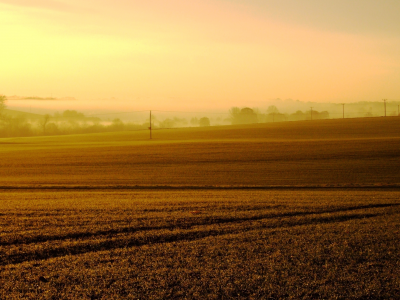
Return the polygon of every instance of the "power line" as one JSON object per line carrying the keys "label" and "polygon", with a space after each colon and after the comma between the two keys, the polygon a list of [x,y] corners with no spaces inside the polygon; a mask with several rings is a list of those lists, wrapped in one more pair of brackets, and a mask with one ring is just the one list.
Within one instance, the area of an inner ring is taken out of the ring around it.
{"label": "power line", "polygon": [[386,103],[387,99],[383,99],[384,104],[385,118],[386,116]]}
{"label": "power line", "polygon": [[151,109],[150,112],[150,128],[149,126],[150,134],[150,139],[152,139],[152,124],[151,119],[152,115],[151,114]]}
{"label": "power line", "polygon": [[341,104],[343,107],[343,120],[344,118],[344,109],[345,103],[341,103]]}

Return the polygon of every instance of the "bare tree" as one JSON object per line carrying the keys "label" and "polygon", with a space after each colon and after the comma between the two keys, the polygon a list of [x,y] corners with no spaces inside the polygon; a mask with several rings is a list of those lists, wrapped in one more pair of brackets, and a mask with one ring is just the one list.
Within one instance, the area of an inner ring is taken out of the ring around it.
{"label": "bare tree", "polygon": [[5,108],[5,104],[6,98],[4,95],[0,95],[0,116]]}
{"label": "bare tree", "polygon": [[272,122],[275,122],[275,116],[280,114],[278,108],[274,105],[272,105],[267,108],[267,113],[269,117],[270,120],[272,117]]}
{"label": "bare tree", "polygon": [[5,123],[5,118],[3,114],[4,108],[5,110],[5,105],[6,97],[4,95],[0,95],[0,126],[3,126]]}
{"label": "bare tree", "polygon": [[39,121],[39,125],[43,128],[43,134],[46,134],[46,125],[47,125],[49,121],[51,116],[48,114],[46,114],[42,117],[44,118]]}
{"label": "bare tree", "polygon": [[268,107],[266,112],[268,113],[266,114],[278,114],[279,112],[278,108],[274,105],[272,105]]}
{"label": "bare tree", "polygon": [[239,117],[240,112],[240,108],[238,107],[232,107],[229,111],[230,117],[230,121],[233,123],[231,124],[236,124]]}

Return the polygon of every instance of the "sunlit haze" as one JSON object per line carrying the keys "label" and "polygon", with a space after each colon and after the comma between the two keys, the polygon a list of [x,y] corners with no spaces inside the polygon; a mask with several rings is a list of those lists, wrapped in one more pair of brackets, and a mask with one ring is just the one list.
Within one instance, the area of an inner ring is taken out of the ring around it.
{"label": "sunlit haze", "polygon": [[234,106],[255,106],[262,105],[272,99],[298,99],[302,101],[334,102],[376,101],[384,98],[400,100],[400,24],[400,0],[341,0],[331,1],[309,0],[168,0],[101,0],[69,1],[43,0],[0,0],[0,34],[1,38],[0,57],[0,93],[8,96],[75,97],[77,106],[105,106],[145,109],[219,109]]}

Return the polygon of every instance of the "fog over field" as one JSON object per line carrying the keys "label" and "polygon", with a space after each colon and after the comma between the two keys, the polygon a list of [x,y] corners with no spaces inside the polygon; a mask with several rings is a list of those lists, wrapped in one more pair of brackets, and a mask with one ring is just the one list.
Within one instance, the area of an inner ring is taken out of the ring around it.
{"label": "fog over field", "polygon": [[296,121],[329,119],[362,118],[388,116],[399,116],[400,110],[400,101],[384,101],[348,103],[319,103],[295,101],[290,99],[284,100],[278,99],[265,103],[265,108],[255,107],[230,107],[225,110],[211,109],[202,111],[194,109],[190,111],[179,110],[175,111],[171,110],[149,109],[141,110],[124,108],[116,106],[112,109],[106,109],[100,105],[92,108],[85,106],[78,110],[71,108],[78,107],[83,103],[75,99],[66,99],[31,97],[12,97],[0,96],[2,105],[0,109],[0,137],[74,134],[82,133],[110,132],[140,130],[145,130],[151,127],[157,129],[230,125]]}
{"label": "fog over field", "polygon": [[[237,108],[230,111],[230,125],[163,128],[155,121],[151,133],[145,123],[141,129],[128,128],[129,123],[115,120],[108,125],[74,110],[51,116],[45,125],[67,124],[69,129],[75,124],[77,132],[50,133],[51,126],[38,127],[32,136],[0,137],[0,206],[0,298],[67,299],[132,299],[136,298],[173,299],[184,297],[191,299],[211,298],[266,299],[304,298],[308,299],[365,298],[394,299],[399,292],[399,277],[396,272],[399,267],[400,255],[398,248],[400,191],[400,124],[398,116],[307,120],[254,123],[253,118],[258,117],[254,110]],[[44,115],[33,115],[29,126],[43,125]],[[18,115],[3,119],[7,126],[17,124]],[[102,130],[93,133],[81,131],[96,128]]]}
{"label": "fog over field", "polygon": [[[128,120],[140,119],[138,112],[147,111],[161,111],[163,116],[174,116],[189,119],[194,116],[205,114],[209,116],[216,114],[220,117],[228,116],[229,110],[233,107],[248,107],[257,110],[262,114],[267,114],[272,112],[270,107],[276,107],[277,112],[289,115],[301,111],[310,111],[311,107],[316,111],[327,111],[330,118],[343,118],[343,104],[344,106],[345,117],[362,117],[383,116],[385,112],[385,105],[381,98],[374,101],[354,101],[346,103],[335,101],[327,103],[321,102],[304,101],[291,99],[266,99],[257,103],[252,103],[252,101],[243,101],[239,106],[233,101],[224,106],[212,105],[207,106],[200,109],[195,107],[181,107],[175,108],[173,99],[169,105],[155,104],[139,105],[134,99],[124,101],[113,98],[93,101],[89,102],[83,99],[75,99],[28,97],[6,96],[6,103],[8,108],[12,110],[41,114],[54,114],[56,111],[60,113],[66,110],[76,110],[86,115],[103,116],[105,118],[114,116]],[[392,116],[399,114],[400,99],[395,100],[391,99],[386,99],[387,105],[386,109],[387,115]],[[262,122],[263,118],[258,121]],[[110,116],[106,115],[110,112]]]}
{"label": "fog over field", "polygon": [[398,299],[400,294],[400,21],[400,0],[245,0],[116,0],[0,0],[0,299]]}

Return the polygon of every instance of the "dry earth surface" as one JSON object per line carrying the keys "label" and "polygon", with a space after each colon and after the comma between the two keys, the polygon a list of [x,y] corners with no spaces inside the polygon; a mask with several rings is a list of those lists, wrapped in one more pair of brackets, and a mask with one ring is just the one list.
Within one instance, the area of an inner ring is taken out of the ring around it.
{"label": "dry earth surface", "polygon": [[19,187],[48,186],[69,187],[73,186],[94,187],[119,186],[123,187],[144,186],[295,186],[349,186],[400,185],[400,154],[400,120],[396,117],[390,118],[375,118],[294,122],[240,126],[228,126],[204,128],[193,128],[155,131],[153,140],[149,141],[147,131],[51,137],[0,139],[0,153],[3,158],[0,162],[0,187]]}
{"label": "dry earth surface", "polygon": [[332,120],[155,131],[150,142],[146,132],[129,132],[55,137],[0,139],[0,245],[0,299],[282,299],[396,299],[400,293],[400,253],[399,249],[400,227],[400,139],[398,118],[373,118],[367,119]]}

